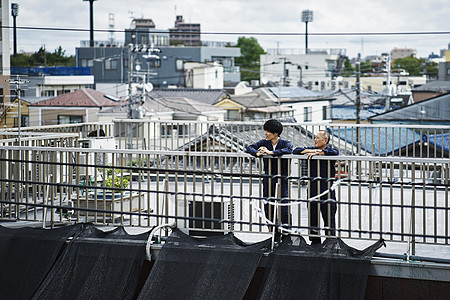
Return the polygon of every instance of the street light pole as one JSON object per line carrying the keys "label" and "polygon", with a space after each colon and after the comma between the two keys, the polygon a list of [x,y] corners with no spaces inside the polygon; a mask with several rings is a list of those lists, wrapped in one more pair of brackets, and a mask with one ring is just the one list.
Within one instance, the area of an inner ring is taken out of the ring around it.
{"label": "street light pole", "polygon": [[19,4],[17,3],[11,3],[11,14],[13,18],[13,55],[16,56],[17,56],[17,40],[16,23],[16,19],[18,15],[19,8]]}
{"label": "street light pole", "polygon": [[93,2],[98,0],[82,0],[85,1],[89,1],[90,11],[90,47],[94,47],[94,26],[93,9]]}
{"label": "street light pole", "polygon": [[305,54],[308,54],[308,23],[313,21],[313,11],[309,10],[304,10],[303,9],[301,18],[303,23],[304,21],[306,26],[305,39]]}

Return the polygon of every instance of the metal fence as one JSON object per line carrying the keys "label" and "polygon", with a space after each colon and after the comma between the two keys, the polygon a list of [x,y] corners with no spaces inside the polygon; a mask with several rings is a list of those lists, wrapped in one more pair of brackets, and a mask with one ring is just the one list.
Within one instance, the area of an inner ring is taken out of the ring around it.
{"label": "metal fence", "polygon": [[[270,232],[263,213],[262,181],[265,177],[262,159],[253,157],[245,153],[101,149],[1,146],[0,151],[0,215],[1,219],[40,221],[47,225],[62,222],[93,222],[97,224],[105,224],[141,226],[153,226],[172,222],[191,231],[216,232]],[[329,187],[335,189],[338,204],[336,218],[337,235],[344,238],[369,239],[383,238],[389,241],[408,241],[412,243],[439,244],[449,245],[449,177],[450,160],[441,158],[387,157],[338,155],[336,178],[312,178],[308,172],[311,161],[300,155],[287,155],[282,158],[290,161],[288,184],[289,196],[283,200],[277,197],[268,200],[289,203],[290,221],[284,228],[297,234],[308,235],[311,228],[308,213],[308,205],[311,201],[308,186],[319,180],[327,180]],[[271,176],[268,180],[281,180],[280,176]],[[328,157],[314,157],[320,161]]]}

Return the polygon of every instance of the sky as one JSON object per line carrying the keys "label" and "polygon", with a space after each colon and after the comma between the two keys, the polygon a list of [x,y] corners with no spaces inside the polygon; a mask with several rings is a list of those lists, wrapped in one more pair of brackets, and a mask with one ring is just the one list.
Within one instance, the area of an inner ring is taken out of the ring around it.
{"label": "sky", "polygon": [[[301,23],[301,11],[306,10],[313,10],[313,21],[308,24],[308,48],[333,48],[346,49],[346,53],[349,58],[356,57],[360,52],[362,57],[389,52],[394,48],[411,48],[416,49],[418,57],[427,57],[432,52],[439,54],[440,49],[446,49],[450,41],[450,7],[448,0],[358,0],[318,0],[314,1],[296,0],[113,0],[99,0],[94,2],[94,30],[108,30],[109,13],[114,13],[115,30],[123,30],[129,27],[133,17],[151,18],[158,29],[174,28],[175,15],[183,15],[185,22],[201,23],[202,40],[236,42],[240,36],[255,37],[264,49],[275,48],[305,49],[305,23]],[[18,27],[89,29],[89,3],[81,0],[12,0],[19,4],[19,15],[16,20]],[[18,51],[33,52],[43,46],[51,52],[60,45],[66,50],[66,54],[75,54],[75,48],[80,46],[80,40],[89,40],[89,31],[60,31],[36,29],[17,29]],[[322,35],[332,33],[411,33],[414,32],[447,32],[446,34],[370,35]],[[95,40],[108,40],[108,32],[94,32]],[[115,39],[124,42],[124,32],[115,32]],[[279,33],[268,35],[258,35],[254,33]]]}

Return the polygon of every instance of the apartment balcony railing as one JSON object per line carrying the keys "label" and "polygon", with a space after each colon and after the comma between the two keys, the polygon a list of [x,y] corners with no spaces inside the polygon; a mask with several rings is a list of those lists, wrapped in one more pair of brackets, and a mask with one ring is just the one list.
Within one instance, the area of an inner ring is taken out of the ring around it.
{"label": "apartment balcony railing", "polygon": [[[140,150],[1,146],[0,151],[0,218],[10,220],[38,221],[48,225],[63,222],[92,222],[96,224],[143,226],[153,226],[175,222],[178,227],[185,228],[191,232],[217,232],[270,233],[263,211],[262,182],[266,176],[262,170],[262,160],[244,153]],[[308,205],[311,201],[307,186],[319,180],[327,180],[329,187],[335,189],[337,200],[336,229],[339,237],[353,239],[377,239],[381,237],[388,241],[448,245],[450,224],[449,195],[450,160],[446,158],[384,157],[341,155],[336,157],[338,164],[335,178],[311,178],[307,170],[311,161],[300,155],[287,155],[282,158],[290,161],[288,181],[289,197],[283,201],[289,203],[290,221],[283,228],[294,234],[309,235]],[[283,199],[275,197],[269,201],[278,202]],[[278,181],[281,176],[275,176],[268,179]],[[312,159],[327,160],[327,156]]]}

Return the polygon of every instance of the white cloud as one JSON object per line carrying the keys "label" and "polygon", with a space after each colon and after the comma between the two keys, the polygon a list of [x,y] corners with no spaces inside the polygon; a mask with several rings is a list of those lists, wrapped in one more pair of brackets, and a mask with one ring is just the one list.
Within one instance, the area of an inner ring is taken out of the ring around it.
{"label": "white cloud", "polygon": [[[100,0],[94,2],[94,29],[108,29],[108,13],[115,13],[115,28],[121,31],[130,25],[130,11],[136,17],[152,18],[159,30],[173,27],[176,13],[183,15],[186,22],[200,23],[203,32],[235,32],[241,34],[233,35],[202,35],[203,40],[219,40],[235,42],[243,33],[264,32],[304,33],[305,26],[300,19],[302,10],[309,9],[314,11],[314,21],[308,25],[310,33],[353,32],[408,32],[431,31],[448,31],[450,27],[450,9],[445,0],[398,0],[360,1],[350,0],[332,1],[334,0],[306,1],[280,0],[276,1],[262,0],[162,0]],[[403,47],[416,48],[419,56],[426,56],[432,51],[437,52],[446,46],[450,40],[450,35],[427,35],[363,36],[317,36],[309,35],[309,48],[346,48],[349,56],[356,56],[359,51],[366,55],[388,52],[395,47]],[[89,2],[78,0],[57,1],[45,0],[21,0],[19,9],[18,26],[70,28],[89,29]],[[89,32],[80,32],[29,30],[19,30],[18,35],[18,48],[28,51],[35,51],[44,43],[49,50],[61,45],[72,55],[82,39],[89,40]],[[255,36],[264,48],[276,48],[278,43],[281,48],[304,48],[304,35],[291,36],[275,35],[273,36]],[[96,39],[107,39],[108,33],[95,32]],[[119,40],[123,40],[125,34],[118,32],[114,36]]]}

